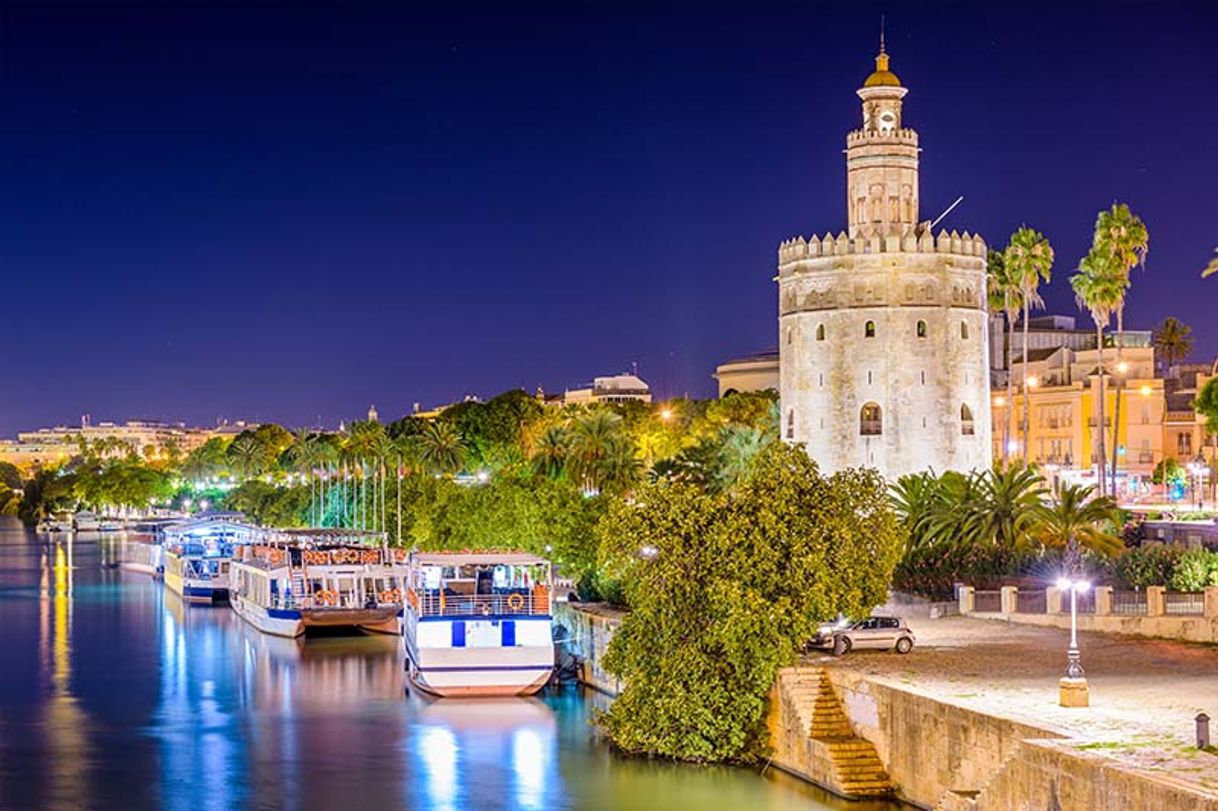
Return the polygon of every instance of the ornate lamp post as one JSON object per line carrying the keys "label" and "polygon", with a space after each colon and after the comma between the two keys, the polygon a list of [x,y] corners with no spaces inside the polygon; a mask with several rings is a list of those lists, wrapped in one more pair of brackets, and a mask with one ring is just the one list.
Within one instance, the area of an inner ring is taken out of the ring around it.
{"label": "ornate lamp post", "polygon": [[1077,540],[1072,534],[1068,541],[1065,559],[1066,570],[1069,574],[1057,580],[1057,587],[1064,592],[1068,590],[1070,597],[1071,633],[1067,656],[1067,664],[1064,677],[1059,680],[1059,705],[1065,707],[1089,707],[1089,691],[1084,669],[1082,665],[1077,636],[1077,605],[1078,595],[1087,591],[1090,587],[1090,583],[1080,575],[1080,552]]}

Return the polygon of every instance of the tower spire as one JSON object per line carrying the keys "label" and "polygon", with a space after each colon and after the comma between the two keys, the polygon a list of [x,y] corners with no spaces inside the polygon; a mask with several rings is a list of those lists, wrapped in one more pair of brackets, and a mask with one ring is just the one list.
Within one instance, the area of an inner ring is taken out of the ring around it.
{"label": "tower spire", "polygon": [[885,15],[881,14],[880,43],[879,52],[882,56],[886,53],[885,46]]}

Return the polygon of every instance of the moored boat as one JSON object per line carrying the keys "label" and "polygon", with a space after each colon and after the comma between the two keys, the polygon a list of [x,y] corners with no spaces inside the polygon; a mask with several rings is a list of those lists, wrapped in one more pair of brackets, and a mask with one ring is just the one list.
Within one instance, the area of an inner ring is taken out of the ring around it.
{"label": "moored boat", "polygon": [[388,549],[383,533],[335,528],[272,531],[263,541],[243,548],[242,556],[233,558],[230,570],[230,604],[238,615],[262,632],[295,638],[311,628],[345,628],[391,634],[399,632],[406,568],[398,550]]}
{"label": "moored boat", "polygon": [[259,528],[239,521],[240,513],[207,515],[171,525],[163,531],[164,553],[164,579],[166,587],[190,602],[211,603],[227,599],[229,592],[230,564],[235,551],[261,538],[265,532]]}
{"label": "moored boat", "polygon": [[85,511],[81,511],[74,514],[72,518],[72,526],[75,531],[84,532],[98,531],[101,527],[101,519],[94,513]]}
{"label": "moored boat", "polygon": [[546,559],[523,552],[413,552],[409,559],[409,583],[403,621],[407,671],[411,682],[420,689],[437,696],[498,696],[531,695],[544,687],[555,668],[552,636],[552,568]]}

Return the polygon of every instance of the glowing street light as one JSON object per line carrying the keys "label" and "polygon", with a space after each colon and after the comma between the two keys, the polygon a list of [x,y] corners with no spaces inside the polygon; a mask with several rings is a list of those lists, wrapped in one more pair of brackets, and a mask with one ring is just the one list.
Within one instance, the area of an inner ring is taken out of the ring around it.
{"label": "glowing street light", "polygon": [[1060,578],[1057,582],[1058,589],[1070,592],[1071,616],[1071,633],[1070,642],[1067,652],[1067,664],[1064,678],[1060,679],[1059,702],[1062,706],[1088,706],[1085,671],[1081,664],[1081,654],[1078,647],[1077,632],[1077,599],[1079,594],[1087,591],[1091,585],[1088,581],[1081,579]]}
{"label": "glowing street light", "polygon": [[1036,388],[1039,384],[1038,378],[1034,375],[1027,377],[1025,381],[1027,388],[1031,389]]}
{"label": "glowing street light", "polygon": [[672,409],[667,407],[661,409],[659,415],[661,420],[667,422],[672,420],[674,416],[674,413]]}

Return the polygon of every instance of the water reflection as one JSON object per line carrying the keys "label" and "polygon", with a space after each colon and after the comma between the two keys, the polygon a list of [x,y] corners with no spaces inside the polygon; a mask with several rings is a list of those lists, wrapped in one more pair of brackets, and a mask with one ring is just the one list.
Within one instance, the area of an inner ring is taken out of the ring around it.
{"label": "water reflection", "polygon": [[37,538],[0,518],[0,782],[0,809],[293,809],[650,809],[821,809],[850,807],[805,787],[735,769],[701,769],[615,757],[590,732],[591,701],[576,691],[546,693],[541,700],[429,700],[407,692],[399,638],[380,636],[289,640],[260,634],[226,609],[187,605],[147,576],[113,567],[115,542]]}

